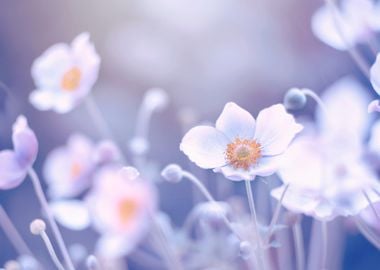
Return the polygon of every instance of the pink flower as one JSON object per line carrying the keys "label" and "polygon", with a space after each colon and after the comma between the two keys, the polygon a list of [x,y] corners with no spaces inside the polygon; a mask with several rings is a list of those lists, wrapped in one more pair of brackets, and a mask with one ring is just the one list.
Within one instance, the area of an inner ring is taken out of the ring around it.
{"label": "pink flower", "polygon": [[102,234],[98,244],[98,250],[102,255],[113,256],[117,257],[129,253],[141,240],[146,235],[150,222],[150,217],[156,209],[157,205],[157,197],[155,189],[152,185],[138,177],[137,170],[131,167],[121,169],[117,166],[109,166],[104,168],[96,174],[94,186],[87,197],[87,201],[95,228]]}
{"label": "pink flower", "polygon": [[255,121],[251,114],[234,103],[227,103],[222,113],[216,122],[215,128],[208,126],[198,126],[193,128],[185,134],[180,145],[180,149],[195,163],[200,167],[206,169],[214,169],[215,172],[221,172],[228,178],[232,180],[253,180],[257,175],[262,176],[267,176],[272,174],[277,170],[280,156],[286,149],[297,133],[302,130],[302,126],[296,123],[293,116],[287,113],[283,105],[279,104],[272,106],[261,111]]}
{"label": "pink flower", "polygon": [[22,183],[26,176],[29,168],[32,166],[37,156],[38,150],[38,144],[37,139],[33,131],[28,127],[27,119],[23,116],[19,116],[13,126],[13,134],[12,138],[14,150],[4,150],[0,152],[0,189],[10,189],[16,187]]}

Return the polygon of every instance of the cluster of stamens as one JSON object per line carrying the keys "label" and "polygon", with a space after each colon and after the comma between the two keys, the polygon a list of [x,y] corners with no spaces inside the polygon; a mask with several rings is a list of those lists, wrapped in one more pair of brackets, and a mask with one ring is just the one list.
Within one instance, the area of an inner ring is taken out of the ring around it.
{"label": "cluster of stamens", "polygon": [[61,86],[63,90],[71,92],[78,88],[81,80],[82,75],[80,69],[76,67],[72,67],[74,68],[69,69],[63,76],[61,83]]}
{"label": "cluster of stamens", "polygon": [[248,170],[252,165],[256,164],[258,160],[261,156],[261,145],[254,140],[236,138],[232,143],[228,144],[225,154],[226,159],[230,165],[237,169],[237,168]]}

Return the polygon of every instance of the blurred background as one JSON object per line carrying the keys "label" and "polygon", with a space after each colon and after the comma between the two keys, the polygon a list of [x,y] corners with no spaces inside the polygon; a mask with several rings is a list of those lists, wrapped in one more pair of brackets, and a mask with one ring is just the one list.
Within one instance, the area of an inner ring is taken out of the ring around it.
{"label": "blurred background", "polygon": [[[35,110],[28,102],[28,95],[34,88],[30,73],[31,64],[45,49],[57,42],[69,42],[81,32],[88,31],[102,60],[100,76],[93,91],[94,97],[116,135],[118,142],[125,147],[133,135],[138,109],[145,91],[152,87],[162,87],[168,92],[171,101],[168,109],[153,118],[150,136],[152,148],[148,158],[156,160],[160,168],[173,161],[186,166],[186,158],[179,152],[178,145],[187,125],[206,120],[214,121],[227,101],[233,101],[255,114],[264,107],[281,101],[286,90],[292,87],[307,87],[319,92],[344,75],[355,74],[370,90],[369,86],[347,54],[333,49],[323,44],[313,36],[310,27],[310,17],[323,1],[275,0],[119,0],[97,1],[90,0],[74,1],[14,1],[0,0],[0,81],[10,90],[10,95],[0,114],[0,149],[11,147],[11,126],[17,115],[22,113],[27,116],[40,141],[40,150],[36,168],[39,172],[46,155],[51,149],[66,142],[67,137],[75,131],[85,133],[95,139],[101,138],[83,105],[65,115]],[[29,222],[40,215],[39,207],[30,182],[26,182],[15,190],[0,192],[0,202],[17,225],[26,241],[35,249],[44,250],[41,242],[28,233]],[[380,255],[363,237],[352,234],[347,238],[342,269],[352,270],[367,269],[379,269]],[[160,184],[161,208],[170,215],[176,225],[181,225],[193,202],[187,195],[190,186],[187,182],[178,185]],[[91,250],[97,235],[91,231],[78,233],[62,229],[68,243],[81,242]],[[17,255],[0,230],[0,265]],[[216,176],[210,174],[204,174],[211,189]],[[236,184],[237,193],[244,189]],[[306,109],[312,113],[313,103]],[[46,256],[40,259],[50,263]],[[132,264],[131,269],[141,269]]]}

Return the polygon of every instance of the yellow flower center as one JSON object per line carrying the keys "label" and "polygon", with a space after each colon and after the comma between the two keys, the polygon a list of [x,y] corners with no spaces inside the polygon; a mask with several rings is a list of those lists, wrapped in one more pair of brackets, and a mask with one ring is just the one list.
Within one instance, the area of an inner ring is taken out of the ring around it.
{"label": "yellow flower center", "polygon": [[72,178],[75,179],[81,175],[82,171],[82,167],[80,163],[78,162],[74,162],[71,166],[70,171]]}
{"label": "yellow flower center", "polygon": [[72,67],[72,68],[65,72],[62,79],[61,84],[61,86],[64,91],[71,92],[77,89],[80,83],[82,75],[80,69],[76,67]]}
{"label": "yellow flower center", "polygon": [[134,200],[130,199],[123,199],[119,204],[119,208],[118,208],[120,220],[123,225],[125,225],[129,223],[129,222],[135,215],[136,214],[138,205],[137,204]]}
{"label": "yellow flower center", "polygon": [[240,168],[243,169],[248,170],[250,166],[256,164],[258,160],[261,156],[261,145],[254,140],[243,139],[237,138],[235,141],[227,145],[227,148],[225,153],[226,159],[230,165],[236,169]]}

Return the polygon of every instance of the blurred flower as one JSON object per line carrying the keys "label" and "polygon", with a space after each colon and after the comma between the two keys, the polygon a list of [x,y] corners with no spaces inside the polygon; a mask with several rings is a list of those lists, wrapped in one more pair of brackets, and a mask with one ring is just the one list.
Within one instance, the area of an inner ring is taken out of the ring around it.
{"label": "blurred flower", "polygon": [[46,159],[43,169],[44,176],[49,188],[49,195],[53,198],[73,197],[78,195],[86,189],[88,188],[91,183],[93,173],[96,168],[103,164],[115,161],[119,158],[119,153],[117,148],[111,141],[103,141],[96,145],[83,135],[75,134],[70,137],[67,143],[67,145],[56,148],[49,153]]}
{"label": "blurred flower", "polygon": [[102,256],[111,257],[118,257],[126,254],[133,250],[146,233],[150,223],[149,216],[155,211],[157,204],[157,197],[154,188],[147,182],[139,178],[135,178],[136,174],[126,173],[126,169],[122,170],[117,166],[107,166],[99,171],[95,177],[95,185],[88,195],[87,200],[88,205],[95,227],[102,235],[97,245],[98,251]]}
{"label": "blurred flower", "polygon": [[12,150],[4,150],[0,152],[0,189],[10,189],[16,187],[22,183],[26,176],[29,168],[32,166],[37,156],[38,148],[38,144],[37,139],[33,131],[28,127],[27,119],[23,116],[19,116],[13,126],[13,133],[12,138],[14,149]]}
{"label": "blurred flower", "polygon": [[[366,111],[369,98],[358,83],[348,78],[344,78],[336,83],[326,91],[322,98],[326,107],[327,112],[317,110],[317,125],[318,131],[312,130],[307,134],[296,139],[285,154],[279,173],[284,183],[290,185],[282,203],[286,208],[297,213],[303,213],[321,220],[329,220],[339,216],[351,216],[357,214],[369,205],[369,200],[374,202],[380,199],[373,190],[380,190],[380,186],[372,169],[364,163],[362,156],[365,151],[364,144],[365,137],[369,126],[370,118]],[[284,185],[272,191],[272,196],[279,199],[287,186]]]}
{"label": "blurred flower", "polygon": [[31,72],[37,89],[30,94],[30,101],[38,110],[53,110],[59,113],[67,113],[80,103],[91,90],[98,77],[100,59],[95,50],[94,46],[89,40],[90,37],[88,33],[82,33],[74,39],[71,45],[61,43],[53,45],[38,58],[33,63]]}
{"label": "blurred flower", "polygon": [[312,29],[315,35],[322,41],[336,49],[345,50],[350,47],[354,46],[358,43],[364,43],[370,36],[372,31],[380,31],[380,6],[369,0],[343,0],[339,9],[334,11],[330,5],[326,4],[317,11],[312,18]]}
{"label": "blurred flower", "polygon": [[180,149],[194,162],[200,167],[206,169],[214,168],[214,172],[221,172],[228,178],[232,180],[253,180],[257,175],[266,176],[273,174],[277,170],[280,156],[286,149],[296,134],[302,130],[302,126],[296,123],[293,117],[287,113],[283,105],[278,104],[265,109],[260,112],[256,122],[251,114],[234,103],[227,103],[222,113],[216,122],[216,128],[207,126],[198,126],[190,130],[184,137],[180,145]]}

